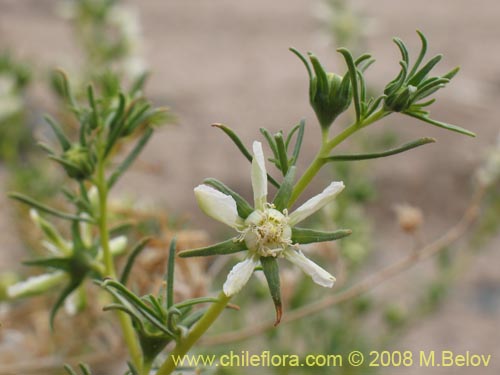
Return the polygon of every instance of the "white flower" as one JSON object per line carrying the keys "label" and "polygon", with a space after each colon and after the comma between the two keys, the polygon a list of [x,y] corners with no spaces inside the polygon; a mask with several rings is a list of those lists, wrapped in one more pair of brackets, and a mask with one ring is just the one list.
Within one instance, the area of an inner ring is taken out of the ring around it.
{"label": "white flower", "polygon": [[303,255],[297,244],[292,243],[292,227],[319,210],[334,199],[344,188],[343,182],[333,182],[322,192],[307,201],[290,214],[284,209],[281,213],[271,204],[267,203],[267,175],[261,142],[254,142],[251,175],[254,200],[254,210],[245,220],[238,215],[236,200],[231,196],[223,193],[207,185],[199,185],[194,190],[199,205],[205,214],[237,230],[240,234],[236,241],[244,241],[248,250],[246,258],[241,262],[235,265],[229,274],[223,288],[224,292],[228,297],[238,293],[247,282],[255,269],[260,263],[260,257],[283,257],[296,265],[319,285],[331,288],[336,280],[332,275]]}

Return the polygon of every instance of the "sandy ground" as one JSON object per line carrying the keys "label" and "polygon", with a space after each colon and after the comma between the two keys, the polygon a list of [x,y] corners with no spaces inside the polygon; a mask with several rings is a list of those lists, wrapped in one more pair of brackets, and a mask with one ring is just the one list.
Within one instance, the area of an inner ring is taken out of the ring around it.
{"label": "sandy ground", "polygon": [[[150,0],[132,3],[141,14],[145,42],[144,53],[154,73],[149,86],[149,93],[157,103],[170,105],[178,117],[178,125],[165,128],[153,139],[142,160],[161,166],[162,173],[152,176],[137,170],[120,183],[120,190],[147,202],[162,201],[173,212],[187,212],[197,226],[206,224],[196,207],[191,191],[205,177],[214,176],[250,197],[249,166],[217,130],[210,127],[211,123],[222,122],[234,128],[248,144],[259,136],[258,127],[264,126],[273,131],[288,128],[304,116],[309,124],[303,163],[313,155],[318,133],[313,114],[308,105],[306,76],[303,66],[287,49],[292,45],[302,51],[313,50],[331,69],[341,63],[316,19],[320,1],[255,0],[250,2],[226,0],[198,1],[175,0],[171,1]],[[498,22],[500,3],[495,0],[473,2],[464,0],[418,1],[387,0],[354,2],[370,20],[367,44],[377,61],[369,76],[379,88],[396,74],[398,53],[390,38],[397,35],[414,48],[419,47],[415,29],[421,29],[429,38],[431,52],[446,55],[439,71],[445,72],[458,63],[463,69],[449,88],[439,94],[439,101],[433,108],[433,117],[466,127],[478,133],[477,140],[446,132],[396,115],[377,126],[399,130],[402,140],[421,136],[435,136],[440,143],[383,162],[373,161],[381,194],[371,209],[378,225],[377,247],[398,250],[408,244],[397,232],[391,208],[394,203],[408,202],[422,207],[426,217],[424,236],[431,239],[456,222],[465,207],[470,191],[470,178],[484,151],[498,133],[500,86],[500,29]],[[414,350],[452,350],[456,352],[472,351],[493,356],[491,367],[477,371],[465,368],[425,370],[430,374],[497,374],[500,369],[500,284],[498,237],[464,274],[445,307],[403,337],[398,347]],[[0,46],[7,45],[32,58],[40,66],[70,64],[71,36],[66,24],[54,15],[54,0],[0,0]],[[486,285],[491,308],[485,309],[479,298]],[[423,369],[412,368],[390,373],[419,374]],[[381,293],[390,292],[393,283],[378,288]],[[405,277],[417,279],[421,277],[417,270]],[[9,226],[3,216],[0,227]]]}

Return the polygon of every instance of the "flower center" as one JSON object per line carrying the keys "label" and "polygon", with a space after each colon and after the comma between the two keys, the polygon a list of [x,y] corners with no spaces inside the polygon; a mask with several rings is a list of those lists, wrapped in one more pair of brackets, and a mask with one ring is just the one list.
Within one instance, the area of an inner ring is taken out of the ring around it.
{"label": "flower center", "polygon": [[255,251],[261,256],[267,257],[271,256],[275,257],[280,255],[287,247],[291,245],[291,228],[288,224],[288,218],[284,210],[284,214],[275,209],[267,206],[263,211],[257,210],[251,213],[245,221],[245,229],[242,234],[242,238],[250,251]]}

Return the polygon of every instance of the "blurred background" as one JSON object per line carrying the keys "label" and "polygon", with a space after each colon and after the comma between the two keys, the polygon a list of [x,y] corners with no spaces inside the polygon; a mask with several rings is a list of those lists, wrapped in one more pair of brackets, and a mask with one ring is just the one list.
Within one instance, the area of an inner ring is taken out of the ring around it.
{"label": "blurred background", "polygon": [[[378,94],[398,72],[399,51],[390,39],[396,35],[407,43],[415,56],[420,46],[415,30],[423,30],[429,41],[429,56],[442,52],[444,58],[436,70],[441,74],[460,64],[461,72],[445,90],[440,91],[432,108],[432,117],[477,132],[475,139],[448,132],[396,113],[369,129],[362,140],[344,145],[346,151],[402,143],[421,136],[435,137],[439,142],[395,157],[324,169],[309,193],[319,192],[328,180],[342,178],[352,182],[352,195],[347,183],[345,209],[333,208],[317,220],[324,223],[335,217],[336,226],[360,228],[351,246],[348,239],[343,241],[348,286],[441,235],[458,222],[472,197],[477,171],[493,151],[499,131],[500,101],[500,2],[488,0],[478,3],[464,0],[418,1],[382,0],[314,0],[237,2],[229,0],[194,1],[178,0],[121,1],[112,20],[130,43],[119,60],[124,77],[150,70],[146,93],[158,105],[168,105],[176,120],[158,131],[132,172],[119,183],[116,198],[139,210],[158,206],[181,230],[204,230],[202,237],[211,241],[225,238],[225,228],[205,218],[197,207],[191,190],[206,177],[216,177],[246,197],[251,197],[249,164],[211,123],[223,123],[233,128],[248,146],[255,139],[263,140],[258,128],[265,127],[272,131],[288,130],[302,118],[306,119],[305,147],[298,166],[304,168],[318,149],[320,132],[313,111],[309,108],[307,75],[301,62],[287,50],[292,46],[301,51],[313,51],[330,71],[344,74],[345,66],[335,48],[346,45],[357,55],[369,51],[377,60],[367,73],[369,88]],[[493,355],[489,368],[425,369],[428,374],[497,374],[500,370],[500,259],[497,226],[499,199],[492,191],[482,205],[484,219],[471,228],[472,235],[452,245],[439,259],[428,260],[371,291],[368,295],[259,336],[227,345],[203,347],[205,353],[269,349],[278,353],[333,353],[354,350],[448,350]],[[16,65],[16,88],[23,111],[20,117],[1,122],[3,128],[14,122],[27,131],[11,137],[2,129],[0,179],[4,191],[20,185],[26,194],[41,190],[42,179],[23,176],[29,167],[25,162],[32,137],[39,139],[46,132],[42,114],[57,112],[60,104],[50,85],[50,71],[59,66],[76,79],[85,79],[87,72],[109,63],[89,57],[88,35],[83,34],[74,2],[57,0],[0,0],[0,51]],[[18,262],[26,256],[24,240],[32,229],[12,202],[3,193],[0,199],[0,271],[26,272]],[[271,320],[274,312],[263,283],[255,281],[247,287],[253,304],[237,299],[244,311],[219,331],[248,326],[264,317]],[[0,333],[0,374],[3,362],[10,366],[25,359],[11,355],[15,346],[24,342],[14,329]],[[289,309],[332,292],[306,287],[290,292]],[[401,229],[401,206],[418,213],[418,233],[408,233]],[[417,374],[423,371],[419,367],[373,371],[386,374]],[[340,374],[366,374],[367,369],[342,368]],[[332,133],[346,125],[348,114],[333,126]],[[217,291],[225,276],[221,278],[204,288]],[[335,258],[327,269],[337,273],[340,261]],[[42,355],[36,348],[26,351],[32,359]],[[278,374],[297,373],[286,369],[268,370]],[[47,189],[53,189],[49,167]],[[224,271],[234,263],[215,265]],[[1,304],[5,315],[11,307]],[[240,373],[257,373],[248,368]]]}

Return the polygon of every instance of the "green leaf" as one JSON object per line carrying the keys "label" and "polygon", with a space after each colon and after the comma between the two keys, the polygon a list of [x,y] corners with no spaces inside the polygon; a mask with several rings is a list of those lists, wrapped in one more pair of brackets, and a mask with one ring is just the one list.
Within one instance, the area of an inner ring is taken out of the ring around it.
{"label": "green leaf", "polygon": [[308,62],[306,58],[300,52],[294,48],[289,48],[289,50],[293,53],[302,61],[306,68],[308,73],[309,79],[312,80],[313,78],[312,72]]}
{"label": "green leaf", "polygon": [[101,285],[109,291],[112,292],[112,288],[116,289],[115,293],[119,293],[122,297],[135,307],[140,314],[144,316],[149,322],[161,331],[166,334],[172,337],[176,336],[163,324],[163,323],[159,318],[154,310],[145,304],[142,300],[129,290],[122,284],[114,280],[109,279],[104,282]]}
{"label": "green leaf", "polygon": [[173,306],[174,302],[174,274],[175,264],[176,242],[175,236],[170,243],[169,250],[168,267],[166,277],[166,306],[168,310]]}
{"label": "green leaf", "polygon": [[405,45],[402,40],[396,37],[394,38],[393,39],[394,43],[397,45],[401,53],[403,61],[408,65],[410,64],[408,51]]}
{"label": "green leaf", "polygon": [[331,232],[320,231],[309,229],[294,227],[292,230],[292,236],[291,240],[293,243],[304,244],[332,241],[351,235],[352,231],[348,229],[342,229]]}
{"label": "green leaf", "polygon": [[361,103],[359,94],[357,74],[357,69],[354,62],[352,55],[348,49],[344,48],[340,48],[336,50],[342,54],[345,60],[348,67],[351,83],[353,94],[353,99],[355,108],[356,116],[356,122],[360,123],[359,122],[361,117]]}
{"label": "green leaf", "polygon": [[444,56],[440,54],[434,57],[425,65],[413,76],[412,76],[407,84],[417,86],[427,75],[442,58]]}
{"label": "green leaf", "polygon": [[[253,158],[252,154],[248,150],[243,144],[240,139],[233,130],[226,126],[222,124],[212,124],[212,126],[221,129],[233,142],[242,153],[249,162],[252,162]],[[275,179],[267,173],[268,181],[276,187],[279,188],[279,185]]]}
{"label": "green leaf", "polygon": [[136,368],[135,367],[131,362],[127,362],[128,367],[129,369],[130,375],[140,375]]}
{"label": "green leaf", "polygon": [[72,368],[70,365],[66,364],[64,366],[65,371],[70,375],[78,375]]}
{"label": "green leaf", "polygon": [[141,152],[151,137],[153,133],[153,129],[148,128],[138,141],[135,146],[129,154],[125,159],[116,169],[111,176],[108,181],[108,188],[111,189],[112,187],[121,176],[131,165],[135,160]]}
{"label": "green leaf", "polygon": [[200,256],[223,255],[230,254],[243,251],[247,249],[245,242],[237,238],[233,238],[210,246],[196,249],[189,250],[185,250],[178,253],[178,256],[183,258],[190,257]]}
{"label": "green leaf", "polygon": [[296,166],[292,166],[289,170],[275,196],[273,200],[273,204],[275,205],[277,210],[281,212],[287,207],[293,190],[296,170]]}
{"label": "green leaf", "polygon": [[245,219],[255,210],[246,200],[223,183],[213,178],[208,178],[203,181],[204,184],[208,185],[225,194],[231,196],[235,200],[237,207],[238,214],[241,218]]}
{"label": "green leaf", "polygon": [[279,156],[276,142],[275,142],[274,138],[268,130],[262,127],[262,128],[259,129],[261,133],[262,134],[263,134],[267,141],[271,150],[272,150],[274,157],[275,160],[279,160]]}
{"label": "green leaf", "polygon": [[143,89],[146,83],[146,82],[150,75],[150,72],[144,72],[138,76],[132,83],[130,91],[129,91],[132,96]]}
{"label": "green leaf", "polygon": [[205,303],[214,303],[219,302],[218,298],[214,297],[201,297],[197,298],[189,299],[173,305],[175,308],[180,309],[187,307]]}
{"label": "green leaf", "polygon": [[22,262],[24,265],[29,266],[45,267],[63,270],[63,271],[70,272],[72,267],[70,258],[56,257],[48,257],[46,258],[31,259]]}
{"label": "green leaf", "polygon": [[53,331],[54,329],[54,323],[55,317],[58,311],[62,306],[67,297],[75,290],[76,290],[83,280],[85,278],[80,277],[72,279],[68,285],[64,289],[59,296],[53,306],[50,313],[49,322],[50,329]]}
{"label": "green leaf", "polygon": [[86,364],[80,363],[79,362],[79,367],[82,372],[83,375],[92,375],[90,368]]}
{"label": "green leaf", "polygon": [[28,205],[48,214],[64,219],[69,220],[74,220],[87,222],[94,223],[94,220],[88,217],[81,216],[77,216],[59,211],[47,206],[40,203],[24,195],[17,193],[10,193],[7,195],[11,198]]}
{"label": "green leaf", "polygon": [[427,51],[427,41],[423,33],[418,30],[416,31],[421,41],[421,49],[416,61],[414,65],[409,74],[410,77],[414,75],[424,58]]}
{"label": "green leaf", "polygon": [[286,176],[289,167],[288,164],[288,157],[286,148],[282,133],[280,132],[274,135],[275,144],[276,144],[279,161],[280,169],[282,172],[283,176]]}
{"label": "green leaf", "polygon": [[63,150],[66,151],[71,147],[71,144],[69,140],[64,133],[59,123],[49,115],[45,115],[44,117],[45,121],[49,124],[57,138]]}
{"label": "green leaf", "polygon": [[292,160],[291,165],[295,165],[298,159],[302,145],[304,133],[305,131],[305,121],[306,120],[302,119],[299,124],[299,130],[297,135],[297,139],[295,144],[294,149],[292,156]]}
{"label": "green leaf", "polygon": [[272,257],[260,257],[260,261],[264,272],[272,299],[275,306],[276,316],[274,326],[276,326],[280,323],[282,315],[282,304],[280,290],[280,285],[279,268],[278,263],[276,258]]}
{"label": "green leaf", "polygon": [[151,239],[151,237],[147,237],[140,240],[134,247],[132,251],[128,257],[126,264],[123,270],[120,278],[120,282],[125,285],[127,284],[129,276],[133,266],[136,259],[145,248]]}
{"label": "green leaf", "polygon": [[433,138],[426,137],[407,143],[403,145],[386,151],[375,153],[360,154],[348,155],[335,155],[323,159],[327,162],[340,161],[352,161],[372,159],[390,156],[401,153],[420,146],[430,143],[436,142],[437,141]]}
{"label": "green leaf", "polygon": [[252,155],[244,145],[240,139],[232,129],[222,124],[212,124],[212,127],[215,127],[221,129],[233,142],[242,153],[248,161],[252,162]]}
{"label": "green leaf", "polygon": [[449,124],[435,120],[431,119],[428,117],[408,111],[403,113],[410,116],[420,120],[439,127],[452,131],[466,135],[472,137],[476,137],[476,134],[468,130],[455,125]]}

